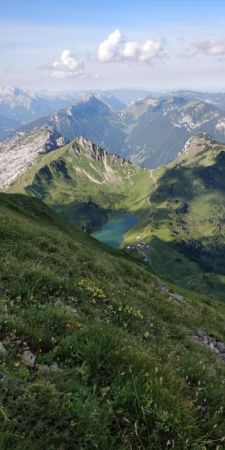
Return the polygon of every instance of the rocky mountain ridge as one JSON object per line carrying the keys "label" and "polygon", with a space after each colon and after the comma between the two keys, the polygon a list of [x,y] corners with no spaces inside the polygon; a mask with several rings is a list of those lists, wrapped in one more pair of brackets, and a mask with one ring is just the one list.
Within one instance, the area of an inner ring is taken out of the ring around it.
{"label": "rocky mountain ridge", "polygon": [[49,128],[43,128],[34,131],[29,134],[18,134],[12,138],[4,141],[0,141],[0,189],[6,189],[33,164],[40,154],[44,154],[61,147],[61,146],[65,145],[66,141],[59,133]]}

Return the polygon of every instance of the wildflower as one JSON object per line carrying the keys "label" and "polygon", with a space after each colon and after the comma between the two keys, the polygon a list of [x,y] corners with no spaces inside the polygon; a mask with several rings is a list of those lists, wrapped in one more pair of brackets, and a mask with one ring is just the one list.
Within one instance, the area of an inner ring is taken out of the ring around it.
{"label": "wildflower", "polygon": [[20,362],[18,361],[17,362],[16,361],[14,365],[16,368],[20,367]]}
{"label": "wildflower", "polygon": [[143,336],[146,340],[149,336],[149,332],[147,331],[145,331],[143,335]]}

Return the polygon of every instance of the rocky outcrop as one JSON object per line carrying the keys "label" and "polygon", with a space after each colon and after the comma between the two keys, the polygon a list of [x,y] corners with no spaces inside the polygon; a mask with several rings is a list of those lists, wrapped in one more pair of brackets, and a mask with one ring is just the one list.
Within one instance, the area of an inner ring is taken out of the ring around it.
{"label": "rocky outcrop", "polygon": [[87,158],[96,160],[105,161],[108,155],[112,158],[112,162],[115,162],[120,164],[121,165],[131,165],[130,161],[115,154],[111,154],[92,142],[92,141],[82,136],[79,136],[74,142],[74,147],[77,154],[84,154]]}
{"label": "rocky outcrop", "polygon": [[225,343],[218,341],[215,337],[211,336],[204,331],[199,329],[200,330],[197,330],[193,337],[193,340],[204,346],[208,347],[209,349],[215,353],[225,362]]}
{"label": "rocky outcrop", "polygon": [[66,140],[54,130],[47,128],[42,128],[27,134],[19,134],[12,138],[5,141],[0,142],[0,189],[5,190],[36,161],[37,157],[41,154],[50,152],[66,144]]}

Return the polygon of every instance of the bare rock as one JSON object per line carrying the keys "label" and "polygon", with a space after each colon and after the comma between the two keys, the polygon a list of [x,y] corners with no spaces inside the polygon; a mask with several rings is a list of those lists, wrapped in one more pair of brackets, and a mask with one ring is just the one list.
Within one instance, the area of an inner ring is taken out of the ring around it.
{"label": "bare rock", "polygon": [[215,337],[209,335],[205,332],[202,330],[198,329],[192,339],[202,345],[206,346],[215,353],[224,361],[225,361],[225,344],[222,342],[218,342]]}
{"label": "bare rock", "polygon": [[25,350],[21,356],[21,360],[24,365],[28,367],[34,367],[36,359],[36,357],[30,350]]}
{"label": "bare rock", "polygon": [[217,342],[216,346],[220,353],[225,353],[225,344],[221,342]]}

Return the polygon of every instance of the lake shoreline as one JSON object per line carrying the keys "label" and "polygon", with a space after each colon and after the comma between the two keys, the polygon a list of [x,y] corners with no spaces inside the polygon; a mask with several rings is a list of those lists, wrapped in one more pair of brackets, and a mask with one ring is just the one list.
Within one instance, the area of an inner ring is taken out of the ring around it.
{"label": "lake shoreline", "polygon": [[137,223],[139,219],[137,215],[133,213],[120,211],[121,212],[116,212],[110,215],[109,219],[101,228],[101,229],[93,233],[92,232],[92,237],[108,245],[113,248],[119,248],[123,240],[124,235]]}

